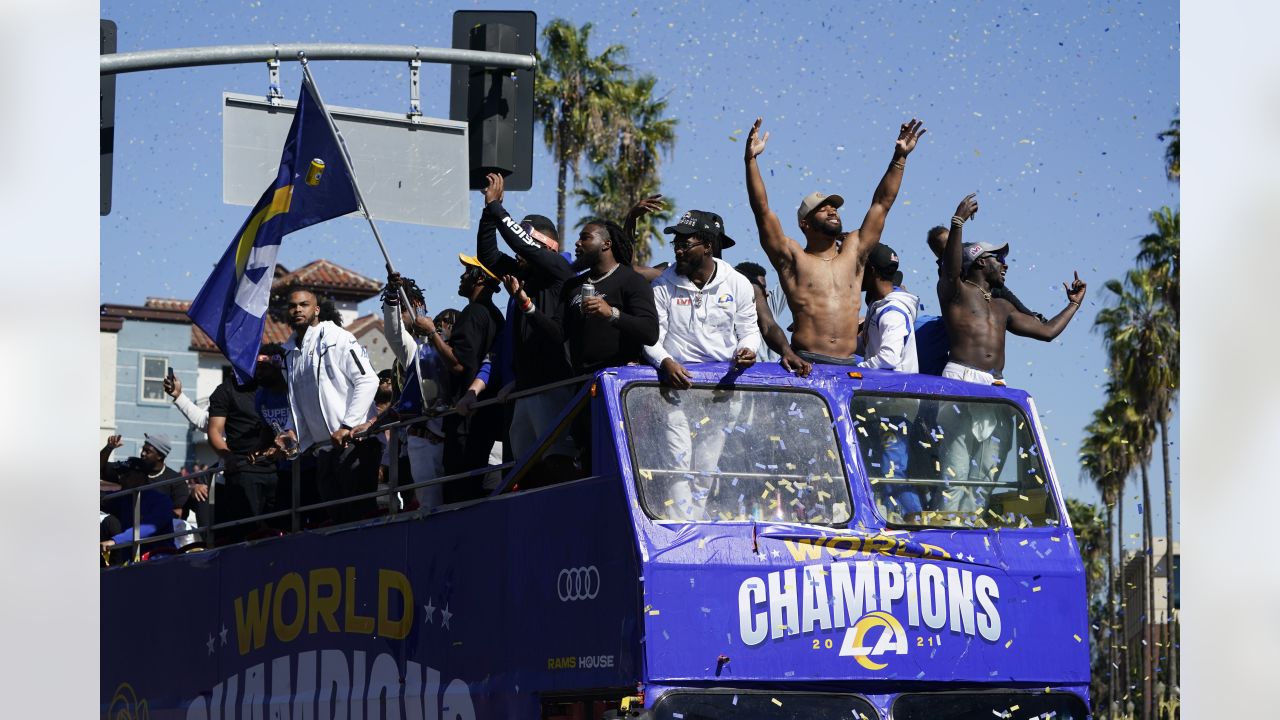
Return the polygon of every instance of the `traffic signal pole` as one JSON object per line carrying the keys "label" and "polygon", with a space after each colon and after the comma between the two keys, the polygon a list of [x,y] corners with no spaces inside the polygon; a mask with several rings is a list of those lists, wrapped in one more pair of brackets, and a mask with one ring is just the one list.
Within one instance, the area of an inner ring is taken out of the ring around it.
{"label": "traffic signal pole", "polygon": [[501,69],[524,70],[536,68],[536,56],[463,49],[356,43],[308,43],[282,44],[258,43],[260,44],[212,46],[141,51],[104,55],[100,59],[100,75],[112,75],[133,72],[200,66],[267,62],[273,60],[296,61],[301,52],[309,60],[413,61],[478,66]]}

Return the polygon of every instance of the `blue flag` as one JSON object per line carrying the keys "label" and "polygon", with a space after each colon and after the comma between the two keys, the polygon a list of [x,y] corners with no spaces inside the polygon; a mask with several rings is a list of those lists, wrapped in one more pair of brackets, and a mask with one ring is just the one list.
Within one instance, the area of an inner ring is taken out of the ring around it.
{"label": "blue flag", "polygon": [[358,210],[358,203],[342,152],[312,84],[304,78],[297,108],[285,142],[277,176],[258,201],[188,310],[188,317],[212,339],[232,364],[238,383],[252,379],[265,323],[277,254],[283,235]]}

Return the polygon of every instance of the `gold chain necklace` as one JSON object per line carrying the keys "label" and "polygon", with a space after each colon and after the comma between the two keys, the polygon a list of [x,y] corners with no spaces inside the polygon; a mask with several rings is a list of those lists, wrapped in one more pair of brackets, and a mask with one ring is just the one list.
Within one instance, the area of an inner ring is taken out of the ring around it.
{"label": "gold chain necklace", "polygon": [[961,278],[963,283],[969,284],[974,287],[977,288],[982,295],[985,301],[990,302],[992,298],[992,293],[984,290],[978,285],[966,279]]}

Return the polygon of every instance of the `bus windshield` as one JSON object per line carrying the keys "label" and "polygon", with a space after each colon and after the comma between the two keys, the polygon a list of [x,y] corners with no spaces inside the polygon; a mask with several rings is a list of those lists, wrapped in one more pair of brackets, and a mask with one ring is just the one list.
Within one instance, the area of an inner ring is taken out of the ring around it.
{"label": "bus windshield", "polygon": [[809,720],[813,718],[860,718],[871,720],[879,717],[873,706],[864,699],[851,695],[806,693],[781,693],[713,690],[705,692],[674,692],[664,695],[656,705],[652,717],[656,720],[674,720],[683,719],[714,720],[721,718],[733,718],[743,720]]}
{"label": "bus windshield", "polygon": [[1005,718],[1009,720],[1086,720],[1088,711],[1081,699],[1070,693],[998,692],[904,694],[898,697],[893,704],[892,717],[896,720],[962,720],[970,718]]}
{"label": "bus windshield", "polygon": [[678,390],[652,385],[636,385],[623,394],[629,440],[642,503],[649,516],[662,521],[764,521],[825,524],[846,524],[851,516],[848,486],[828,404],[820,395],[804,391],[742,387],[727,388],[705,387]]}
{"label": "bus windshield", "polygon": [[1060,522],[1048,484],[1044,461],[1028,420],[1020,408],[1010,402],[972,398],[950,398],[860,393],[851,401],[856,440],[880,515],[891,525],[978,528],[1048,526]]}

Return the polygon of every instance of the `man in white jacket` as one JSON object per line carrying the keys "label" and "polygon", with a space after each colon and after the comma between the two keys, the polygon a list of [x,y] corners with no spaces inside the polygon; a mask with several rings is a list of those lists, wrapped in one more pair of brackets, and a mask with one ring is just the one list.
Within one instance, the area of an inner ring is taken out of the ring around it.
{"label": "man in white jacket", "polygon": [[[375,438],[352,442],[353,431],[368,421],[379,381],[365,350],[352,334],[331,321],[321,321],[318,295],[307,288],[289,292],[287,304],[288,320],[295,333],[285,345],[290,407],[300,447],[306,449],[318,444],[327,446],[316,453],[316,489],[322,502],[373,491],[376,487],[380,448]],[[359,519],[363,512],[377,508],[373,500],[337,506],[329,509],[328,517],[337,522]]]}
{"label": "man in white jacket", "polygon": [[[858,363],[858,367],[914,373],[919,371],[914,330],[920,298],[900,288],[899,257],[891,247],[881,243],[873,247],[868,256],[864,280],[866,316],[859,344],[865,359]],[[920,400],[906,398],[893,398],[877,401],[881,421],[878,438],[881,472],[886,477],[907,478],[911,430],[919,410]],[[890,515],[899,514],[909,522],[916,522],[922,509],[922,500],[916,486],[900,483],[878,483],[873,486],[883,511]]]}
{"label": "man in white jacket", "polygon": [[[645,348],[646,359],[657,369],[664,385],[681,391],[692,387],[692,378],[684,364],[731,361],[736,372],[754,365],[760,337],[751,282],[713,254],[717,249],[733,242],[725,234],[720,215],[692,209],[684,214],[676,225],[665,228],[665,234],[674,234],[675,262],[653,284],[655,304],[659,320],[659,341]],[[663,505],[670,520],[706,520],[706,501],[711,492],[727,435],[723,430],[735,423],[742,410],[742,397],[734,391],[721,389],[709,392],[665,393],[669,407],[665,437],[670,469],[689,471],[689,476],[670,476]],[[692,429],[689,417],[701,418]]]}

